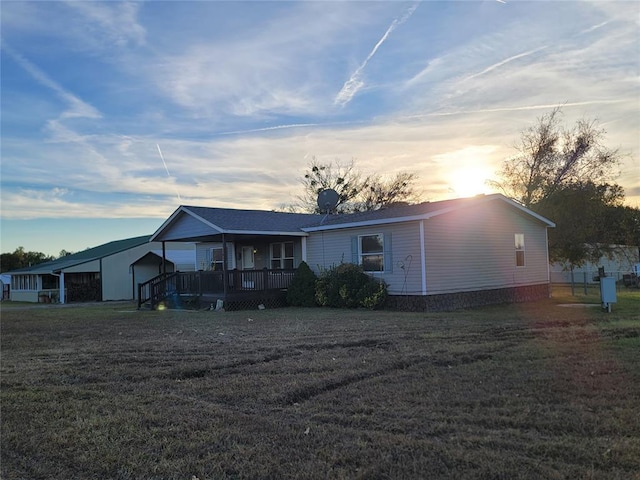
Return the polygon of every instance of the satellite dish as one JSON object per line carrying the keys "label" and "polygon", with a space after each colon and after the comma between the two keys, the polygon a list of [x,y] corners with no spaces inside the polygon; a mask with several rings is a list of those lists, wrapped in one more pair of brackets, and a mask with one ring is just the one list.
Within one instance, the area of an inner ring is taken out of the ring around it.
{"label": "satellite dish", "polygon": [[338,203],[339,199],[339,195],[335,190],[331,189],[325,189],[318,194],[317,202],[320,212],[324,212],[328,213],[335,209]]}

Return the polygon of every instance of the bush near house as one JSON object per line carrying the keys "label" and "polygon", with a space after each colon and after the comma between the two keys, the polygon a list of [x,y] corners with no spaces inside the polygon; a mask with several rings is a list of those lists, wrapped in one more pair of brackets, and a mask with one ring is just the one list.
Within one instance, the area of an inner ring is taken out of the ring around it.
{"label": "bush near house", "polygon": [[348,263],[343,263],[322,273],[316,285],[316,300],[319,305],[340,308],[356,308],[361,307],[375,309],[383,306],[387,296],[387,287],[384,281],[375,279],[364,272],[361,266]]}
{"label": "bush near house", "polygon": [[317,277],[306,262],[302,262],[297,269],[291,284],[290,285],[287,292],[287,303],[292,306],[312,307],[317,306],[315,296]]}

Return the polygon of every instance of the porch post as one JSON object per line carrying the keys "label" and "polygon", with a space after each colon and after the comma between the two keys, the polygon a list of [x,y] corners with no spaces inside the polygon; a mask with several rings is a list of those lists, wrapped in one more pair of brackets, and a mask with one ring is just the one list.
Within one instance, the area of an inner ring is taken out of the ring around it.
{"label": "porch post", "polygon": [[224,299],[226,302],[227,293],[228,289],[227,266],[228,259],[227,258],[227,248],[225,235],[223,232],[222,237],[223,259],[222,265],[223,273],[223,289]]}
{"label": "porch post", "polygon": [[164,241],[162,241],[162,271],[163,275],[166,275],[166,242]]}
{"label": "porch post", "polygon": [[307,237],[302,237],[301,240],[301,252],[302,262],[303,260],[306,264],[307,262]]}
{"label": "porch post", "polygon": [[61,271],[59,279],[59,288],[60,292],[59,297],[60,304],[65,304],[65,288],[64,271]]}

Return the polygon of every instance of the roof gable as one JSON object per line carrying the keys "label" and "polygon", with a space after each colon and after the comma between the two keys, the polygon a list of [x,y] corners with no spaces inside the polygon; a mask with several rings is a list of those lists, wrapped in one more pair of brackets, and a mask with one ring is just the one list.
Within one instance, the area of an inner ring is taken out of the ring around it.
{"label": "roof gable", "polygon": [[[274,235],[278,234],[291,235],[307,235],[301,228],[318,223],[323,215],[256,210],[247,210],[190,206],[180,206],[172,215],[151,237],[151,241],[163,241],[202,237],[209,235],[228,234],[253,234]],[[180,238],[180,230],[184,234]]]}

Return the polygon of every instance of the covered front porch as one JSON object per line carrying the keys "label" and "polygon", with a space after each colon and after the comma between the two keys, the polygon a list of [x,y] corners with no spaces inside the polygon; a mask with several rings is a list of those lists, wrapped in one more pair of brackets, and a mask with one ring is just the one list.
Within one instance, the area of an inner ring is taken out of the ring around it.
{"label": "covered front porch", "polygon": [[153,308],[161,302],[168,302],[170,306],[183,306],[187,302],[195,306],[207,308],[221,299],[226,306],[244,303],[248,306],[256,306],[260,303],[267,305],[284,299],[296,269],[302,261],[306,261],[306,242],[308,234],[300,229],[300,224],[313,220],[314,215],[277,212],[180,206],[151,237],[151,241],[168,242],[187,242],[195,244],[196,256],[195,272],[180,272],[170,273],[164,268],[159,276],[139,286],[138,301],[140,306],[148,302]]}
{"label": "covered front porch", "polygon": [[227,309],[234,309],[256,307],[261,304],[271,306],[281,306],[285,303],[286,291],[295,273],[295,269],[265,269],[258,270],[249,270],[178,272],[162,274],[149,281],[138,285],[138,309],[147,304],[152,310],[161,305],[177,308],[200,308],[215,307],[220,299]]}

